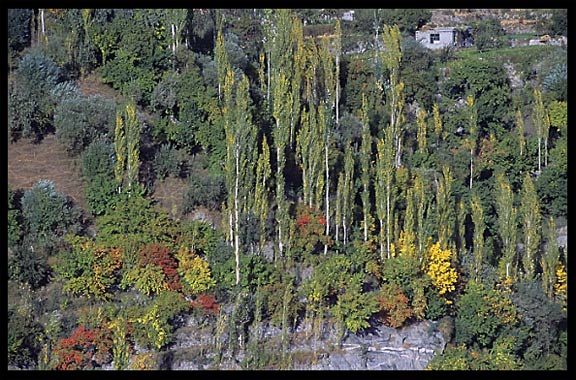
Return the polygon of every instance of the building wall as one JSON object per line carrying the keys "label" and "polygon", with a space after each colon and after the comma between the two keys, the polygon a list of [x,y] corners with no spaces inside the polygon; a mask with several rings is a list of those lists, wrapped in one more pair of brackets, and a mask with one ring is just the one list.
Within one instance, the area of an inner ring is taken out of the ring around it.
{"label": "building wall", "polygon": [[[429,31],[416,31],[415,37],[416,41],[420,43],[424,46],[430,49],[438,49],[457,44],[456,31],[445,31],[431,30]],[[437,35],[439,39],[431,42],[431,35]]]}

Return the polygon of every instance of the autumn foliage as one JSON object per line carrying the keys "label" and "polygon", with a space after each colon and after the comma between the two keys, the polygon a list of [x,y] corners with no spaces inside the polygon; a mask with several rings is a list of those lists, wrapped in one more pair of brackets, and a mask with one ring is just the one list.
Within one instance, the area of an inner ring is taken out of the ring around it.
{"label": "autumn foliage", "polygon": [[84,325],[79,325],[69,338],[62,338],[57,344],[55,348],[55,352],[58,359],[56,366],[56,370],[77,370],[91,368],[93,367],[92,357],[95,351],[95,331],[87,330]]}
{"label": "autumn foliage", "polygon": [[413,311],[409,304],[409,298],[405,295],[400,286],[393,284],[384,283],[382,286],[380,294],[377,298],[380,305],[379,314],[379,319],[386,325],[396,328],[402,326],[406,320],[413,316]]}

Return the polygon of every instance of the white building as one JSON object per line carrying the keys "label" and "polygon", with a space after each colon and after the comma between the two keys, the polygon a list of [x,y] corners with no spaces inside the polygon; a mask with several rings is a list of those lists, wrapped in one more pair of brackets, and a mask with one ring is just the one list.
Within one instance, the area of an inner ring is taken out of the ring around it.
{"label": "white building", "polygon": [[415,40],[427,48],[432,49],[439,49],[451,46],[457,47],[462,45],[462,33],[458,28],[452,27],[440,27],[432,29],[417,31],[415,33]]}

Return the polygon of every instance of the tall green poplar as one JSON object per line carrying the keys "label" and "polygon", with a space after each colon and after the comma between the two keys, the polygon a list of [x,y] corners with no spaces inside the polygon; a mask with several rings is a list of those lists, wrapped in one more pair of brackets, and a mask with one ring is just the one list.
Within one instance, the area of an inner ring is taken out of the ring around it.
{"label": "tall green poplar", "polygon": [[484,211],[478,195],[473,194],[470,201],[472,216],[472,221],[474,225],[473,242],[474,261],[473,262],[473,274],[476,281],[480,281],[480,272],[482,268],[482,264],[484,257],[484,232],[485,228]]}
{"label": "tall green poplar", "polygon": [[521,224],[523,228],[523,238],[524,250],[522,256],[523,271],[525,278],[529,280],[533,278],[535,274],[535,261],[539,250],[541,238],[541,224],[540,203],[535,188],[534,183],[529,173],[526,173],[524,178],[520,198],[520,214]]}
{"label": "tall green poplar", "polygon": [[266,239],[266,230],[269,208],[269,203],[268,194],[270,190],[269,184],[271,175],[270,154],[270,150],[267,141],[266,136],[263,136],[261,153],[259,153],[256,171],[255,196],[255,211],[260,223],[260,237],[259,241],[260,245],[260,251],[263,250]]}
{"label": "tall green poplar", "polygon": [[465,141],[465,146],[469,149],[470,153],[470,171],[469,188],[472,189],[473,181],[473,172],[474,160],[477,142],[478,135],[477,124],[478,114],[477,109],[475,103],[474,96],[470,94],[467,96],[466,100],[468,124],[469,131]]}
{"label": "tall green poplar", "polygon": [[348,232],[354,221],[353,218],[353,209],[355,196],[354,191],[354,159],[352,149],[348,143],[344,155],[344,172],[341,173],[342,183],[340,195],[338,198],[342,200],[342,217],[343,239],[344,244],[348,244]]}
{"label": "tall green poplar", "polygon": [[133,185],[137,184],[140,164],[139,158],[140,148],[140,144],[141,126],[136,117],[136,107],[133,99],[127,103],[125,110],[125,120],[126,142],[127,155],[126,164],[126,170],[128,183],[127,184],[129,193],[133,190]]}
{"label": "tall green poplar", "polygon": [[256,130],[253,124],[249,107],[249,80],[244,74],[235,87],[233,70],[228,69],[224,85],[224,105],[223,112],[227,151],[225,167],[228,198],[226,210],[228,214],[230,237],[234,250],[236,265],[235,269],[236,277],[236,284],[240,284],[240,247],[241,235],[240,223],[242,216],[248,214],[249,202],[254,196],[250,193],[253,187],[254,155],[256,148]]}
{"label": "tall green poplar", "polygon": [[436,209],[438,241],[442,250],[452,249],[451,245],[453,244],[452,238],[454,229],[454,200],[452,194],[452,187],[453,179],[450,168],[447,164],[442,167],[442,175],[438,183],[436,198]]}
{"label": "tall green poplar", "polygon": [[442,120],[440,114],[439,107],[437,103],[434,103],[433,108],[434,131],[436,135],[437,139],[437,144],[439,148],[441,143],[443,132],[443,125]]}
{"label": "tall green poplar", "polygon": [[426,246],[427,240],[430,235],[429,226],[431,203],[431,192],[428,186],[426,186],[425,180],[421,174],[418,172],[414,178],[414,191],[416,211],[416,219],[417,231],[416,233],[418,253],[422,259],[423,255],[427,247]]}
{"label": "tall green poplar", "polygon": [[361,195],[363,214],[363,219],[364,241],[368,241],[368,225],[372,222],[370,213],[371,209],[370,196],[370,191],[369,187],[371,180],[371,167],[372,145],[372,137],[369,124],[368,106],[365,93],[362,93],[362,101],[361,118],[362,126],[362,138],[360,154],[360,161],[361,171],[360,176],[362,187]]}
{"label": "tall green poplar", "polygon": [[509,181],[504,173],[499,173],[496,178],[497,180],[496,207],[498,228],[502,242],[502,256],[499,262],[498,269],[500,277],[504,279],[509,278],[515,279],[517,271],[516,260],[517,228],[517,210],[514,206],[514,196]]}
{"label": "tall green poplar", "polygon": [[390,247],[392,236],[392,224],[394,220],[394,209],[392,188],[394,179],[395,167],[394,133],[393,128],[389,127],[385,129],[384,138],[379,140],[377,146],[375,193],[376,211],[380,224],[380,245],[381,257],[384,258],[384,251],[388,259],[391,256]]}
{"label": "tall green poplar", "polygon": [[277,210],[276,217],[279,255],[283,256],[288,234],[289,217],[288,208],[288,203],[285,197],[285,186],[284,169],[286,161],[286,149],[289,139],[290,107],[292,94],[289,90],[289,81],[282,70],[275,77],[273,83],[273,116],[275,120],[275,126],[273,130],[274,141],[276,148],[277,169],[276,172],[276,198]]}
{"label": "tall green poplar", "polygon": [[126,141],[124,120],[123,120],[121,111],[117,109],[116,116],[116,123],[114,141],[114,146],[116,158],[116,162],[114,170],[116,180],[118,184],[118,192],[121,193],[125,170],[126,158]]}
{"label": "tall green poplar", "polygon": [[538,145],[538,173],[541,173],[541,161],[542,163],[541,155],[542,157],[541,151],[542,139],[545,132],[546,115],[546,111],[543,103],[541,89],[535,88],[533,92],[534,100],[533,108],[532,117],[536,130]]}
{"label": "tall green poplar", "polygon": [[382,52],[384,63],[389,72],[389,82],[386,93],[386,101],[389,107],[390,121],[390,125],[394,137],[395,159],[395,165],[397,168],[401,166],[402,140],[403,136],[404,118],[403,111],[405,103],[404,84],[400,76],[400,66],[402,58],[402,49],[401,51],[402,36],[397,25],[389,26],[384,24],[382,36],[385,48]]}
{"label": "tall green poplar", "polygon": [[516,130],[518,139],[519,149],[519,156],[523,156],[526,145],[526,142],[524,134],[525,129],[524,124],[524,119],[522,115],[521,110],[518,108],[515,113],[516,126]]}
{"label": "tall green poplar", "polygon": [[549,298],[553,300],[554,294],[554,284],[557,282],[556,269],[559,263],[560,253],[558,246],[557,239],[556,227],[553,216],[550,216],[547,222],[546,245],[541,261],[542,273],[542,283],[545,291]]}
{"label": "tall green poplar", "polygon": [[221,23],[219,23],[216,40],[216,44],[214,50],[214,54],[217,71],[218,81],[218,95],[221,100],[222,94],[222,87],[226,79],[227,71],[230,66],[228,55],[225,46],[225,41]]}
{"label": "tall green poplar", "polygon": [[426,122],[427,113],[422,107],[417,114],[417,121],[416,119],[418,129],[417,130],[417,134],[418,150],[424,154],[427,150],[427,141],[426,137],[427,129],[427,120]]}

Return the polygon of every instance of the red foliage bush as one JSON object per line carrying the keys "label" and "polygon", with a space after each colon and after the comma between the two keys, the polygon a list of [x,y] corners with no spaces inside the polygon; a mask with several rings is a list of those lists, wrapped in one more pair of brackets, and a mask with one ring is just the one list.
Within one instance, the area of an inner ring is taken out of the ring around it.
{"label": "red foliage bush", "polygon": [[149,244],[141,248],[139,255],[140,265],[145,266],[149,264],[157,265],[162,268],[165,278],[170,290],[180,291],[182,288],[177,270],[178,265],[177,262],[173,256],[170,248],[159,243],[152,243],[154,244]]}
{"label": "red foliage bush", "polygon": [[205,313],[212,315],[217,315],[219,311],[219,305],[216,300],[214,296],[204,293],[199,295],[196,299],[191,302],[193,308],[199,308]]}

